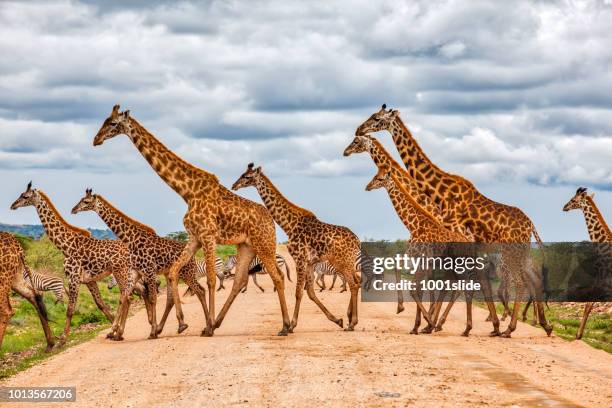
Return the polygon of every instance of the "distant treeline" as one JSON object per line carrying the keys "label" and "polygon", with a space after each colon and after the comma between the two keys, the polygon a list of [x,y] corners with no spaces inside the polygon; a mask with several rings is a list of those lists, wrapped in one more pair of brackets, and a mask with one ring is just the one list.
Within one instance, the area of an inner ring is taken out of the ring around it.
{"label": "distant treeline", "polygon": [[[43,225],[16,225],[6,224],[0,223],[0,231],[2,231],[29,237],[35,239],[40,239],[44,233]],[[88,229],[92,234],[95,238],[102,239],[114,239],[115,237],[113,233],[109,229],[104,230],[100,229]]]}

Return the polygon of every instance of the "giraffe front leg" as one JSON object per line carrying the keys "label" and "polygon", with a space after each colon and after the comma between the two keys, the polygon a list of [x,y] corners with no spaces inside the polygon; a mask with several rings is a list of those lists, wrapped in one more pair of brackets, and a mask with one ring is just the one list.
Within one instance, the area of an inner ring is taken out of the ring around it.
{"label": "giraffe front leg", "polygon": [[156,339],[158,331],[157,325],[156,314],[157,288],[156,276],[153,274],[153,278],[148,280],[145,284],[145,298],[147,299],[146,303],[148,303],[151,310],[149,314],[150,316],[150,320],[151,330],[148,339]]}
{"label": "giraffe front leg", "polygon": [[306,287],[307,293],[309,297],[320,309],[325,315],[328,319],[336,324],[340,327],[343,327],[343,320],[340,318],[336,318],[323,304],[318,298],[314,290],[313,284],[312,269],[312,265],[310,265],[306,272]]}
{"label": "giraffe front leg", "polygon": [[587,302],[585,305],[582,319],[578,330],[576,334],[576,339],[578,340],[582,338],[586,324],[588,320],[588,318],[594,305],[594,302]]}
{"label": "giraffe front leg", "polygon": [[112,322],[115,318],[113,314],[108,306],[104,301],[102,297],[98,287],[97,282],[93,281],[86,284],[86,285],[92,296],[98,308],[105,316],[108,320]]}
{"label": "giraffe front leg", "polygon": [[200,243],[196,237],[190,234],[188,242],[178,259],[176,259],[170,268],[167,277],[168,282],[172,292],[172,298],[173,300],[177,318],[179,324],[178,329],[179,334],[188,328],[188,326],[184,321],[184,316],[178,290],[178,280],[179,272],[183,267],[186,264],[192,259],[195,253],[200,248]]}
{"label": "giraffe front leg", "polygon": [[206,336],[211,336],[214,334],[215,324],[215,299],[216,293],[215,289],[216,285],[216,278],[217,278],[215,265],[216,261],[215,257],[216,243],[215,236],[211,234],[204,236],[200,236],[200,241],[205,252],[207,281],[209,301],[208,310],[209,310],[209,314],[206,327],[203,333]]}
{"label": "giraffe front leg", "polygon": [[170,312],[174,305],[172,294],[172,289],[167,280],[166,292],[167,290],[166,302],[165,309],[161,320],[157,326],[157,335],[161,334],[163,330],[165,323]]}
{"label": "giraffe front leg", "polygon": [[66,313],[66,318],[63,332],[59,339],[58,344],[59,347],[63,347],[66,343],[68,336],[70,332],[71,320],[74,313],[75,308],[78,296],[79,288],[78,275],[71,276],[68,272],[67,275],[70,276],[68,299],[68,305]]}

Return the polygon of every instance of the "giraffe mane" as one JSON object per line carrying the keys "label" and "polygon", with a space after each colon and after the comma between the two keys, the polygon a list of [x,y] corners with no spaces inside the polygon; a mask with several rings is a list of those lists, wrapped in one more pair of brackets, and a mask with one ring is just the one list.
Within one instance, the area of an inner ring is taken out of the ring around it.
{"label": "giraffe mane", "polygon": [[269,187],[274,191],[274,193],[281,197],[291,209],[300,214],[306,217],[311,217],[316,218],[315,214],[310,211],[299,206],[295,204],[286,198],[277,188],[266,175],[262,171],[261,176],[265,178]]}
{"label": "giraffe mane", "polygon": [[443,170],[434,163],[429,158],[425,153],[416,139],[407,127],[402,120],[398,114],[395,120],[398,121],[399,125],[409,134],[412,141],[420,154],[427,158],[429,165],[434,168],[434,170],[438,171],[447,175],[450,177],[463,181],[469,185],[470,187],[475,188],[471,181],[459,175],[449,173]]}
{"label": "giraffe mane", "polygon": [[41,190],[37,190],[42,197],[45,201],[50,209],[52,211],[63,226],[75,233],[82,235],[86,237],[91,237],[91,233],[87,230],[72,225],[66,221],[62,216],[48,196]]}
{"label": "giraffe mane", "polygon": [[156,234],[155,230],[149,226],[138,221],[130,217],[111,204],[111,203],[102,196],[98,194],[95,196],[99,199],[108,207],[129,223],[134,225],[141,229],[151,233]]}
{"label": "giraffe mane", "polygon": [[421,206],[412,196],[409,192],[402,184],[400,180],[391,171],[391,175],[393,182],[403,196],[421,213],[430,219],[438,225],[441,223],[428,211]]}
{"label": "giraffe mane", "polygon": [[198,173],[203,173],[212,178],[219,183],[218,177],[214,174],[195,166],[188,162],[183,159],[175,153],[164,144],[155,136],[150,132],[135,119],[131,115],[129,118],[130,123],[136,128],[143,132],[146,132],[151,137],[172,155],[174,159],[182,166],[186,167],[186,168]]}
{"label": "giraffe mane", "polygon": [[587,196],[586,198],[595,213],[598,220],[602,226],[607,232],[608,236],[612,236],[612,232],[606,222],[602,214],[591,196]]}

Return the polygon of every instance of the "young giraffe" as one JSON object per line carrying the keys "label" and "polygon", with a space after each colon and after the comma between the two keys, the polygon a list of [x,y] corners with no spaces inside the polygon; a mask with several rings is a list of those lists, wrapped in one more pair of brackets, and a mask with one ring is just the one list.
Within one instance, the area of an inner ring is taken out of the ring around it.
{"label": "young giraffe", "polygon": [[4,232],[0,232],[0,347],[1,347],[8,322],[14,313],[10,303],[10,298],[11,290],[13,290],[33,305],[40,319],[47,342],[46,352],[53,348],[55,340],[48,323],[47,312],[41,294],[37,293],[33,288],[26,285],[21,272],[26,271],[31,272],[25,263],[25,254],[18,240],[11,234]]}
{"label": "young giraffe", "polygon": [[250,163],[245,171],[232,186],[233,190],[252,186],[256,188],[262,200],[271,213],[275,221],[285,232],[289,239],[288,249],[296,264],[297,277],[296,288],[296,302],[291,327],[291,331],[297,326],[300,304],[305,285],[308,295],[321,309],[328,319],[343,327],[343,320],[337,318],[329,312],[316,296],[313,285],[313,267],[316,262],[327,261],[344,276],[351,293],[347,314],[349,321],[346,331],[352,331],[358,322],[358,292],[360,284],[360,278],[356,268],[360,253],[360,241],[348,228],[325,223],[317,219],[313,213],[294,204],[284,197],[268,178],[263,173],[261,167],[254,168],[254,164]]}
{"label": "young giraffe", "polygon": [[[577,189],[575,196],[562,208],[565,212],[576,209],[582,209],[591,242],[600,243],[612,243],[612,232],[608,226],[603,216],[596,205],[593,198],[594,194],[589,195],[586,188],[582,187]],[[594,302],[586,302],[582,320],[576,335],[576,339],[581,339],[590,313],[594,305]],[[610,259],[610,245],[600,245],[597,250],[608,250],[608,254],[603,254],[598,259]]]}
{"label": "young giraffe", "polygon": [[[185,244],[171,239],[159,237],[153,229],[131,218],[116,208],[100,194],[93,194],[91,189],[87,189],[85,195],[75,206],[72,210],[72,214],[85,211],[92,211],[97,213],[119,240],[126,244],[129,249],[132,268],[139,273],[145,286],[144,298],[151,330],[149,338],[154,339],[162,331],[168,315],[174,304],[171,289],[167,286],[166,308],[158,327],[156,312],[157,290],[157,275],[162,274],[167,277],[169,268],[184,250]],[[196,293],[205,314],[207,313],[205,290],[197,281],[197,267],[196,262],[193,258],[179,270],[179,278],[187,284],[192,293]]]}
{"label": "young giraffe", "polygon": [[[467,243],[473,241],[462,234],[445,228],[438,220],[422,208],[418,202],[414,199],[388,166],[383,165],[379,168],[377,173],[366,187],[366,191],[381,188],[386,189],[397,214],[411,234],[408,246],[418,254],[431,253],[438,255],[445,252],[448,243]],[[440,323],[436,325],[437,316],[441,307],[441,302],[437,302],[434,314],[425,333],[429,333],[435,326],[436,330],[441,330],[441,326],[449,312],[459,292],[453,294]],[[472,295],[471,291],[465,291],[466,298],[467,318],[466,327],[462,335],[467,337],[472,327]],[[420,324],[420,313],[425,310],[420,304],[419,298],[415,297],[418,306],[415,321],[415,325],[411,333],[417,335]],[[429,314],[423,313],[427,320]],[[420,276],[414,276],[418,282]],[[494,307],[491,301],[489,307]]]}
{"label": "young giraffe", "polygon": [[[198,168],[186,162],[172,152],[134,119],[130,117],[129,111],[119,113],[119,105],[115,105],[110,115],[104,122],[94,139],[93,146],[98,146],[120,134],[126,134],[157,174],[187,202],[188,209],[183,221],[190,240],[180,256],[171,267],[168,275],[179,324],[179,333],[187,328],[184,319],[178,292],[178,272],[193,256],[201,246],[205,252],[209,294],[209,314],[203,335],[211,336],[220,325],[247,278],[248,266],[255,255],[259,256],[276,287],[283,318],[283,326],[278,335],[287,335],[290,323],[284,293],[284,281],[282,275],[275,262],[276,240],[275,227],[270,213],[261,205],[236,195],[221,185],[215,175]],[[230,293],[219,315],[215,318],[215,288],[216,284],[215,261],[215,251],[217,243],[237,245],[238,262],[235,279]]]}
{"label": "young giraffe", "polygon": [[[516,292],[516,300],[509,326],[501,335],[508,338],[515,329],[522,297],[527,289],[528,276],[527,247],[532,235],[541,246],[541,241],[532,222],[519,208],[498,203],[486,197],[478,191],[472,183],[464,178],[443,171],[429,159],[402,121],[397,110],[386,110],[386,104],[379,111],[373,114],[356,129],[357,135],[387,130],[391,133],[396,147],[409,174],[419,190],[429,196],[433,203],[439,206],[444,218],[453,224],[459,224],[473,233],[476,242],[493,243],[526,244],[523,249],[516,245],[506,245],[501,248],[506,254],[504,262],[508,271],[505,275]],[[538,301],[536,306],[540,323],[549,336],[553,328],[546,321],[542,302]],[[494,323],[499,319],[491,313],[494,329],[491,335],[499,335]],[[529,289],[538,294],[542,293],[541,283],[538,287]]]}
{"label": "young giraffe", "polygon": [[[113,324],[110,332],[106,337],[118,341],[122,340],[132,291],[135,277],[130,270],[129,250],[122,242],[113,240],[101,240],[93,238],[88,231],[75,227],[67,223],[43,191],[31,188],[31,181],[27,188],[11,206],[12,211],[20,207],[35,206],[46,234],[53,243],[64,255],[64,271],[69,281],[69,303],[67,309],[65,325],[59,344],[64,346],[70,331],[70,326],[78,295],[80,283],[86,284],[94,299],[97,306]],[[112,273],[116,278],[120,288],[120,300],[117,315],[113,316],[100,294],[97,282]]]}

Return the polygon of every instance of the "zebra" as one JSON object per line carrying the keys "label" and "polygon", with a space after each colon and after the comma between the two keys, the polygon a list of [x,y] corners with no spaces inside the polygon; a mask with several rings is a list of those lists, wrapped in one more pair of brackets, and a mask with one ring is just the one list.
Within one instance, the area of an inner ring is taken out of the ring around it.
{"label": "zebra", "polygon": [[[135,281],[132,293],[137,295],[142,298],[145,291],[145,287],[142,279],[140,278]],[[117,282],[114,275],[111,275],[109,280],[107,284],[107,287],[109,290],[116,286]],[[156,287],[157,293],[160,293],[160,289],[161,283],[160,279],[156,279]]]}
{"label": "zebra", "polygon": [[56,299],[55,303],[62,302],[63,304],[63,295],[66,290],[62,279],[53,275],[48,271],[44,272],[30,270],[27,266],[23,271],[23,278],[26,283],[36,291],[52,291]]}
{"label": "zebra", "polygon": [[[264,293],[264,289],[257,283],[256,276],[258,274],[263,274],[267,273],[263,267],[262,263],[258,256],[255,256],[249,266],[248,275],[252,277],[254,284]],[[224,266],[224,272],[227,277],[233,276],[230,272],[235,268],[237,261],[236,255],[230,255],[226,260]],[[288,279],[291,282],[289,266],[283,256],[277,253],[276,256],[276,262],[282,273],[283,266]],[[245,285],[241,292],[244,293],[247,291],[248,283],[248,277]]]}
{"label": "zebra", "polygon": [[337,271],[329,262],[325,261],[316,263],[314,267],[315,281],[320,288],[320,291],[326,290],[324,276],[333,276],[332,284],[328,290],[332,290],[338,277],[342,280],[342,288],[341,293],[347,290],[345,277]]}
{"label": "zebra", "polygon": [[366,291],[370,290],[376,277],[373,271],[373,266],[372,257],[360,252],[356,258],[355,267],[356,271],[361,275],[363,275],[361,279],[362,284],[362,288]]}

